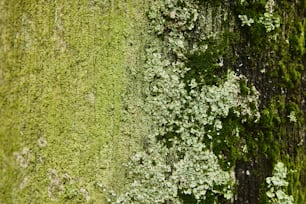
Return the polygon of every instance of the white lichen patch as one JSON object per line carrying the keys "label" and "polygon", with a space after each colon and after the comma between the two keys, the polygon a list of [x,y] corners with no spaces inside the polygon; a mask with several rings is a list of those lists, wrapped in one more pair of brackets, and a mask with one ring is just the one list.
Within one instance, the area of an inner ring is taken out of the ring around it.
{"label": "white lichen patch", "polygon": [[28,184],[28,177],[24,177],[22,181],[19,186],[20,191],[21,190],[25,188]]}
{"label": "white lichen patch", "polygon": [[30,149],[28,147],[24,147],[21,151],[22,152],[16,152],[13,154],[16,158],[16,162],[22,169],[23,167],[23,169],[28,167],[30,159]]}
{"label": "white lichen patch", "polygon": [[88,95],[88,99],[91,104],[94,104],[95,102],[95,94],[92,92],[91,91]]}
{"label": "white lichen patch", "polygon": [[80,193],[82,194],[86,201],[89,201],[90,200],[90,196],[88,190],[84,188],[80,188]]}
{"label": "white lichen patch", "polygon": [[51,200],[55,200],[56,198],[56,192],[59,191],[63,190],[64,189],[63,185],[61,185],[59,176],[57,170],[53,169],[49,169],[48,174],[49,180],[50,178],[50,183],[48,187],[48,194]]}
{"label": "white lichen patch", "polygon": [[47,146],[47,140],[45,138],[41,137],[37,140],[38,146],[42,148]]}
{"label": "white lichen patch", "polygon": [[62,173],[55,169],[49,169],[48,174],[47,174],[50,181],[48,188],[48,194],[50,199],[54,201],[59,200],[63,197],[76,198],[85,202],[88,202],[90,199],[90,194],[88,190],[84,187],[80,187],[82,184],[82,179],[76,179],[71,175],[69,173],[65,172]]}

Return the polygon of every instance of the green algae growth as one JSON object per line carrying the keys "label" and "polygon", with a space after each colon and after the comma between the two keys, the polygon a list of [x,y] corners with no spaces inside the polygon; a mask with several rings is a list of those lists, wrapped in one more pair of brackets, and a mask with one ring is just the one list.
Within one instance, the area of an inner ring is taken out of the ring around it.
{"label": "green algae growth", "polygon": [[[0,0],[0,144],[0,203],[105,203],[104,186],[119,192],[124,182],[124,172],[122,165],[141,136],[145,128],[131,128],[130,123],[137,127],[141,113],[135,101],[140,100],[141,92],[137,77],[131,81],[129,70],[138,69],[142,61],[136,57],[141,50],[143,44],[140,40],[141,30],[144,23],[144,2],[136,0],[131,2],[84,0],[73,1],[55,0],[31,0],[27,1],[15,0]],[[136,113],[123,112],[124,100],[133,100],[130,104],[135,106]]]}

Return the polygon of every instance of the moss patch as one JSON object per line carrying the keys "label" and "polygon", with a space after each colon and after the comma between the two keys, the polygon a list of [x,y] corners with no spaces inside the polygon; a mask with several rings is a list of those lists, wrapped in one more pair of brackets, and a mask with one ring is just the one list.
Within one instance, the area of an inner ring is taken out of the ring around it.
{"label": "moss patch", "polygon": [[122,188],[124,172],[121,166],[145,130],[145,128],[130,129],[128,124],[133,123],[136,127],[140,122],[141,112],[135,101],[128,104],[132,104],[137,113],[123,112],[123,95],[130,101],[132,96],[140,103],[141,92],[139,76],[131,76],[131,70],[138,70],[142,60],[134,55],[141,55],[142,40],[131,35],[140,36],[144,23],[143,13],[145,4],[141,1],[125,3],[121,1],[42,1],[12,1],[0,0],[1,15],[0,30],[1,39],[0,98],[0,142],[2,148],[0,154],[1,161],[0,178],[0,203],[29,203],[34,201],[38,203],[68,203],[101,202],[105,199],[100,187],[102,185],[109,186],[118,191]]}

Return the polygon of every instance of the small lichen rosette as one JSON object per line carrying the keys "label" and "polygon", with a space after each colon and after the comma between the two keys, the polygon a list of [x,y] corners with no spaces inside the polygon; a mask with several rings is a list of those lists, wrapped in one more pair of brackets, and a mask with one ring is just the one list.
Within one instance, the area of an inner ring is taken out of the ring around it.
{"label": "small lichen rosette", "polygon": [[286,192],[286,189],[289,183],[286,181],[287,173],[287,169],[283,163],[282,162],[278,162],[275,166],[273,170],[273,173],[272,177],[270,177],[266,178],[266,182],[268,186],[268,190],[266,194],[271,204],[294,204],[294,200],[292,195],[288,195]]}
{"label": "small lichen rosette", "polygon": [[198,202],[206,200],[208,196],[216,195],[220,195],[227,199],[231,199],[233,196],[233,187],[232,185],[234,178],[231,178],[231,174],[227,171],[223,171],[218,162],[218,158],[213,152],[206,148],[207,147],[196,138],[190,138],[188,142],[184,145],[184,158],[180,160],[174,164],[175,171],[173,173],[172,178],[177,184],[179,191],[183,194],[188,195],[192,195]]}
{"label": "small lichen rosette", "polygon": [[166,0],[164,1],[154,1],[151,6],[148,15],[148,17],[151,23],[151,27],[152,27],[154,32],[158,35],[168,32],[167,33],[181,31],[179,32],[189,31],[193,29],[195,25],[195,23],[198,19],[198,12],[197,5],[191,1],[175,0]]}

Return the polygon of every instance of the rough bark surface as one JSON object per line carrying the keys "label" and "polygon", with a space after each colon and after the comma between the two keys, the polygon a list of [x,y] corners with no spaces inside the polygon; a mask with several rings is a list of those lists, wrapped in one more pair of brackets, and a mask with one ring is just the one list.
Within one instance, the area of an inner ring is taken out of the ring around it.
{"label": "rough bark surface", "polygon": [[[146,32],[146,20],[145,13],[148,2],[139,0],[124,1],[118,0],[78,0],[74,1],[56,0],[0,0],[0,188],[0,203],[106,203],[105,187],[120,193],[126,181],[123,163],[128,160],[129,155],[141,146],[143,136],[147,134],[149,125],[142,110],[142,81]],[[271,110],[278,117],[272,118],[274,126],[270,129],[262,126],[255,127],[245,127],[256,140],[255,146],[245,160],[237,161],[235,168],[235,174],[238,181],[237,194],[234,204],[248,204],[265,203],[259,199],[264,194],[263,187],[266,177],[271,176],[274,162],[278,159],[285,161],[289,169],[298,169],[297,173],[291,174],[289,189],[299,203],[305,202],[306,184],[306,148],[305,123],[306,105],[305,101],[306,89],[305,77],[306,55],[294,55],[291,47],[281,47],[276,51],[262,42],[261,52],[255,52],[257,44],[253,42],[246,30],[237,24],[239,12],[230,0],[220,4],[205,0],[202,12],[206,17],[205,30],[208,34],[215,32],[226,32],[238,34],[239,38],[228,49],[228,57],[224,62],[224,67],[234,69],[236,73],[245,75],[260,93],[261,109]],[[305,3],[301,0],[292,2],[281,12],[281,27],[282,41],[294,36],[295,22],[301,22],[306,27]],[[299,83],[290,84],[276,67],[284,60],[287,68],[297,63],[301,66]],[[298,125],[288,122],[288,117],[292,104],[296,105],[302,115]],[[297,31],[297,36],[304,41],[306,33],[302,34]],[[281,6],[289,1],[277,1]],[[260,148],[266,144],[265,151]],[[273,135],[270,140],[268,133]],[[279,76],[274,76],[275,71]],[[285,108],[281,109],[281,103]]]}

